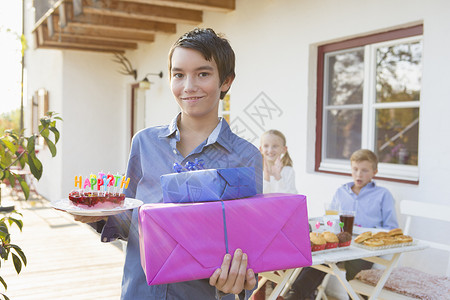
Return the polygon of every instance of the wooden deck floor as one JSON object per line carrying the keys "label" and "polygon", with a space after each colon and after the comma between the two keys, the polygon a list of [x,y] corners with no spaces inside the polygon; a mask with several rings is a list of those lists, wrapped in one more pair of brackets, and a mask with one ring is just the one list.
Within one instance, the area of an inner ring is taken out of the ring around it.
{"label": "wooden deck floor", "polygon": [[[14,201],[17,210],[23,214],[24,227],[22,233],[14,226],[12,233],[12,243],[20,246],[27,257],[28,263],[18,276],[15,271],[11,259],[1,265],[0,273],[8,285],[6,294],[11,300],[70,299],[84,300],[101,299],[119,299],[124,257],[120,243],[101,243],[99,236],[89,226],[73,221],[72,217],[66,213],[52,209],[47,200],[35,196],[34,199],[26,201]],[[8,192],[3,191],[3,200]]]}

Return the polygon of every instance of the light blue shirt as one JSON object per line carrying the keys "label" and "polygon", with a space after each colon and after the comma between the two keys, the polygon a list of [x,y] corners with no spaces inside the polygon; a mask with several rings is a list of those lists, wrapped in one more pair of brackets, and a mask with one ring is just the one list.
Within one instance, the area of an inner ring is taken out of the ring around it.
{"label": "light blue shirt", "polygon": [[[159,177],[164,174],[173,173],[173,164],[176,162],[183,165],[188,161],[193,161],[197,158],[203,159],[205,168],[254,167],[256,172],[256,188],[258,193],[262,193],[262,157],[258,149],[250,143],[234,134],[225,120],[223,118],[207,139],[189,154],[185,159],[177,150],[176,143],[181,139],[177,124],[178,115],[170,125],[147,128],[137,133],[133,139],[127,170],[127,175],[130,179],[129,185],[125,192],[127,197],[139,199],[146,203],[162,203],[162,191]],[[102,242],[108,242],[119,238],[128,240],[122,285],[122,299],[127,300],[153,299],[162,300],[211,299],[220,298],[217,290],[209,284],[209,279],[161,285],[147,286],[145,275],[141,266],[139,245],[138,224],[138,210],[134,209],[131,213],[117,215],[109,218],[101,233]],[[234,295],[228,294],[220,299],[234,299]],[[245,298],[249,298],[252,291],[245,291]],[[244,298],[244,293],[240,293],[241,298]]]}
{"label": "light blue shirt", "polygon": [[354,184],[353,182],[347,183],[340,187],[339,187],[334,196],[332,202],[339,204],[342,210],[355,210],[356,214],[354,224],[364,227],[371,228],[378,228],[391,229],[399,227],[396,215],[395,206],[395,202],[390,192],[386,188],[377,186],[374,181],[372,181],[362,188],[359,194],[357,195],[353,192],[351,188]]}

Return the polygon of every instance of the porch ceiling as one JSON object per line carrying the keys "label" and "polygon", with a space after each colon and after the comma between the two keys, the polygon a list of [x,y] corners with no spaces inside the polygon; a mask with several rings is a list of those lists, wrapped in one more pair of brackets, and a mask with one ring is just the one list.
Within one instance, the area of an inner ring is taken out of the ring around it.
{"label": "porch ceiling", "polygon": [[188,24],[197,25],[203,22],[203,11],[229,12],[235,10],[235,0],[58,0],[37,20],[33,32],[36,38],[37,48],[65,49],[124,53],[127,50],[137,49],[139,42],[152,43],[156,34],[171,34],[176,33],[176,24]]}

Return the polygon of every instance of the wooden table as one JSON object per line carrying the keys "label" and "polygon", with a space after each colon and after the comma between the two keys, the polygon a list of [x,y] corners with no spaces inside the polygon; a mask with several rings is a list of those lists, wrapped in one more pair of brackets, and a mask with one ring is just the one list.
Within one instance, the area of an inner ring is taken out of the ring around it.
{"label": "wooden table", "polygon": [[[345,271],[341,271],[337,266],[338,261],[339,262],[357,259],[363,259],[368,261],[386,266],[385,270],[378,283],[371,294],[369,299],[376,299],[381,291],[383,287],[401,255],[406,252],[422,250],[428,247],[428,244],[419,240],[415,240],[412,245],[400,247],[375,250],[369,250],[353,245],[343,248],[339,248],[334,251],[326,250],[322,252],[313,253],[312,260],[312,267],[331,274],[335,275],[346,290],[352,299],[361,299],[346,279],[345,275]],[[302,268],[298,268],[282,271],[259,273],[260,279],[258,285],[260,287],[268,280],[278,283],[269,297],[270,300],[274,300],[280,295],[285,295],[290,288],[292,284],[299,275]],[[386,255],[393,255],[390,259],[380,258]]]}

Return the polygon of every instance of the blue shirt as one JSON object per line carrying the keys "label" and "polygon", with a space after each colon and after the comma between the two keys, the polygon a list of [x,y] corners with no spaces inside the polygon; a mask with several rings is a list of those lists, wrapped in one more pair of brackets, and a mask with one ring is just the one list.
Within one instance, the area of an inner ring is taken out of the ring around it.
{"label": "blue shirt", "polygon": [[[205,168],[254,167],[256,172],[256,186],[258,194],[262,192],[262,157],[258,149],[250,143],[233,133],[226,121],[222,119],[206,140],[190,153],[187,157],[183,157],[177,149],[176,144],[180,139],[180,133],[177,126],[178,115],[170,125],[147,128],[137,133],[133,139],[127,170],[127,176],[131,179],[125,193],[127,197],[139,199],[146,203],[162,203],[162,191],[159,177],[164,174],[173,173],[173,164],[177,162],[183,165],[188,161],[193,161],[197,158],[204,160]],[[141,265],[140,256],[138,228],[138,209],[134,209],[131,213],[117,215],[109,218],[102,230],[101,238],[103,242],[113,241],[118,238],[128,239],[122,285],[122,299],[130,300],[151,299],[164,299],[168,300],[179,299],[216,299],[219,294],[215,287],[209,286],[209,279],[161,285],[148,285]],[[234,295],[230,294],[222,297],[222,299],[234,299]],[[245,299],[249,298],[251,291],[245,291]],[[242,298],[244,293],[240,293]]]}
{"label": "blue shirt", "polygon": [[356,212],[354,223],[360,226],[370,228],[378,228],[391,229],[399,227],[396,215],[395,206],[395,202],[390,192],[386,188],[377,186],[374,181],[372,181],[362,188],[359,194],[357,196],[351,189],[354,184],[353,182],[348,183],[338,188],[333,198],[333,203],[338,203],[342,210],[355,210]]}

